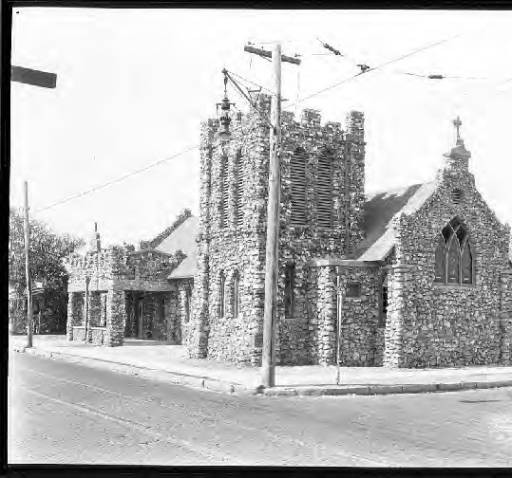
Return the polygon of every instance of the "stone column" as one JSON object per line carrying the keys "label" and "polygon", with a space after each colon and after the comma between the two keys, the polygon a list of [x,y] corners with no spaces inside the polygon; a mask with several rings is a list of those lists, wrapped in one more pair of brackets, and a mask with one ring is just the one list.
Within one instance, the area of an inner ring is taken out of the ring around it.
{"label": "stone column", "polygon": [[107,315],[106,328],[107,326],[105,344],[109,346],[119,346],[123,344],[126,322],[126,302],[125,291],[121,290],[107,290]]}
{"label": "stone column", "polygon": [[207,254],[201,253],[198,258],[198,272],[194,279],[194,285],[192,301],[192,315],[186,340],[188,350],[190,358],[206,358],[208,353],[208,346],[209,326],[208,319],[209,309],[208,305],[209,299],[209,258]]}
{"label": "stone column", "polygon": [[337,328],[336,319],[336,292],[335,279],[332,272],[332,267],[325,266],[318,269],[318,300],[317,305],[318,315],[319,347],[318,360],[320,365],[326,365],[336,363]]}
{"label": "stone column", "polygon": [[74,301],[75,293],[72,292],[68,292],[67,314],[66,331],[66,336],[68,341],[73,341],[73,335],[74,313]]}
{"label": "stone column", "polygon": [[512,365],[512,274],[508,273],[503,273],[500,280],[501,291],[500,310],[500,329],[501,333],[500,342],[500,365]]}
{"label": "stone column", "polygon": [[405,339],[404,335],[406,306],[406,287],[408,279],[407,274],[411,267],[403,264],[392,265],[388,278],[388,307],[385,334],[385,344],[383,366],[388,367],[403,367],[407,366],[404,351],[404,347]]}

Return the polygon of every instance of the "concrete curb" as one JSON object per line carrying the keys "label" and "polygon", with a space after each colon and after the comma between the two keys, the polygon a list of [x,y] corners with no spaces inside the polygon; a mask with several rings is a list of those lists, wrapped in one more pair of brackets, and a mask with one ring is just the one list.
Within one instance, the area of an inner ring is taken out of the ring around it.
{"label": "concrete curb", "polygon": [[35,348],[28,348],[25,346],[19,346],[11,348],[15,352],[70,362],[113,371],[130,375],[134,375],[146,378],[158,380],[163,382],[203,389],[210,391],[233,394],[254,395],[258,393],[258,389],[248,387],[242,384],[217,379],[206,376],[191,375],[182,373],[144,367],[90,357],[84,357],[75,355]]}
{"label": "concrete curb", "polygon": [[275,387],[262,390],[263,395],[273,397],[308,396],[306,397],[323,396],[362,395],[377,395],[423,393],[458,391],[476,389],[486,389],[504,387],[512,387],[512,380],[500,380],[498,381],[473,382],[438,383],[395,385],[376,385],[360,386],[318,387]]}
{"label": "concrete curb", "polygon": [[302,386],[296,387],[278,386],[270,388],[259,387],[249,387],[245,385],[204,376],[193,375],[133,365],[89,357],[85,357],[23,346],[16,346],[11,349],[16,352],[76,363],[155,380],[217,392],[241,395],[261,395],[269,397],[309,397],[359,395],[386,395],[391,394],[444,392],[477,389],[486,389],[504,387],[512,387],[512,380],[498,380],[479,382],[429,383],[421,384],[389,385],[319,386]]}

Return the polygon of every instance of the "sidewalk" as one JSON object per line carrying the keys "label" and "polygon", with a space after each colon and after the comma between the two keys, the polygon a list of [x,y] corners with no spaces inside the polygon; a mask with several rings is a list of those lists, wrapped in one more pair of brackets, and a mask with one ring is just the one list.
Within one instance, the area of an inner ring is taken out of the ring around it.
{"label": "sidewalk", "polygon": [[261,393],[267,396],[311,396],[356,394],[361,395],[399,393],[414,393],[512,386],[512,366],[481,366],[435,369],[394,369],[379,367],[341,367],[341,386],[336,385],[336,366],[276,366],[276,387],[264,390],[260,388],[260,368],[244,367],[214,360],[189,359],[184,346],[170,345],[160,342],[145,340],[127,339],[122,347],[103,347],[66,341],[65,336],[37,335],[33,339],[33,349],[25,349],[26,336],[9,336],[11,350],[60,359],[94,367],[185,385],[229,393]]}

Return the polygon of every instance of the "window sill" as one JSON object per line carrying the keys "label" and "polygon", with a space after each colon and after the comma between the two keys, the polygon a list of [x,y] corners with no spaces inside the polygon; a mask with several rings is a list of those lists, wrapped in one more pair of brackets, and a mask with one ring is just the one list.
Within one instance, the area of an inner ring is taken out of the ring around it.
{"label": "window sill", "polygon": [[477,286],[474,284],[466,284],[448,283],[450,284],[439,283],[433,282],[434,287],[441,289],[461,289],[470,288],[474,288]]}

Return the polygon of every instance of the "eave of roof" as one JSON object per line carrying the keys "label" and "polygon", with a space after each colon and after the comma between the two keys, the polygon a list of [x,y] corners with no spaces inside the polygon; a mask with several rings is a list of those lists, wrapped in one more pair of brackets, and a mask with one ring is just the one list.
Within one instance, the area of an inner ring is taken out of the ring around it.
{"label": "eave of roof", "polygon": [[409,215],[417,211],[433,194],[437,186],[436,181],[413,185],[384,192],[375,193],[369,197],[364,207],[364,214],[363,227],[365,231],[366,237],[359,246],[354,254],[354,259],[361,261],[383,261],[393,249],[396,240],[393,228],[393,219],[403,214]]}

